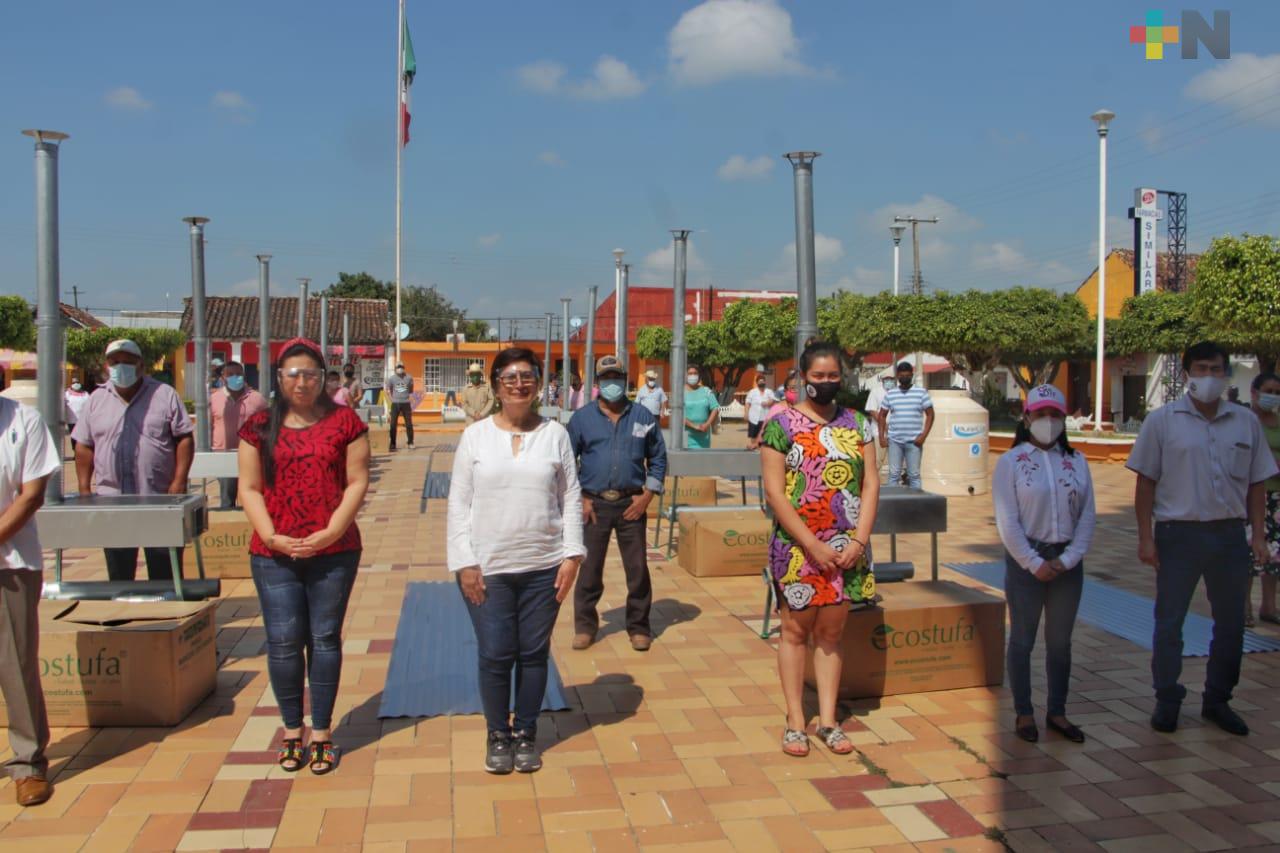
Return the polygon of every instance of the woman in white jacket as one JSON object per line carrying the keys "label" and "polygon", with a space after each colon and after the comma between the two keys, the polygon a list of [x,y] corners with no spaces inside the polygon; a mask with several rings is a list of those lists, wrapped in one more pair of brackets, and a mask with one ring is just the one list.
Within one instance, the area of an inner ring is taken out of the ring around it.
{"label": "woman in white jacket", "polygon": [[[493,415],[467,426],[456,450],[448,503],[448,564],[462,591],[476,634],[479,656],[479,686],[488,730],[485,769],[490,773],[533,772],[542,766],[536,743],[536,726],[546,686],[551,635],[561,602],[572,589],[583,556],[581,497],[573,451],[565,427],[532,411],[541,384],[536,356],[528,349],[508,348],[497,355],[489,377],[501,406]],[[514,725],[511,704],[513,669],[515,690]]]}
{"label": "woman in white jacket", "polygon": [[1066,400],[1060,391],[1048,384],[1031,389],[1012,449],[1000,458],[994,470],[992,488],[998,532],[1006,550],[1006,593],[1010,622],[1007,669],[1015,706],[1017,735],[1028,742],[1037,742],[1039,734],[1031,704],[1030,663],[1042,612],[1045,616],[1046,663],[1048,687],[1046,727],[1079,744],[1086,736],[1064,716],[1071,666],[1071,639],[1083,586],[1083,558],[1090,545],[1095,525],[1095,503],[1090,473],[1083,455],[1070,447],[1065,434]]}

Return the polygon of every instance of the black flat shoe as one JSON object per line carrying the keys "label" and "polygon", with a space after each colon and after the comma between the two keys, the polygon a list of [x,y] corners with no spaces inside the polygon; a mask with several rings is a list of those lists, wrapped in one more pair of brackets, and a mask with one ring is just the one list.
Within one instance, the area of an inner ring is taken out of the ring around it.
{"label": "black flat shoe", "polygon": [[1015,727],[1015,732],[1018,737],[1029,743],[1038,743],[1039,732],[1037,727],[1034,722]]}
{"label": "black flat shoe", "polygon": [[1158,703],[1150,721],[1151,728],[1156,731],[1164,733],[1171,733],[1177,731],[1180,705],[1176,704],[1166,704]]}
{"label": "black flat shoe", "polygon": [[1202,718],[1215,724],[1228,733],[1239,736],[1247,736],[1250,732],[1247,724],[1227,703],[1218,703],[1202,705]]}
{"label": "black flat shoe", "polygon": [[1046,718],[1046,727],[1075,743],[1084,743],[1086,738],[1083,732],[1076,726],[1069,722],[1064,726],[1057,724],[1050,718]]}

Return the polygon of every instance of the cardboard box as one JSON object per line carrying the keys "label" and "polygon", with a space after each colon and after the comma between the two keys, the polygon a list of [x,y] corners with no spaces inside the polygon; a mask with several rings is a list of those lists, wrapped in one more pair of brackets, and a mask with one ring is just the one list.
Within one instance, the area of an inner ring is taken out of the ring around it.
{"label": "cardboard box", "polygon": [[[217,602],[63,601],[39,602],[41,679],[51,726],[175,726],[215,689],[217,663],[215,639]],[[8,724],[7,710],[0,703],[0,724]]]}
{"label": "cardboard box", "polygon": [[[850,699],[1001,684],[1003,679],[1005,612],[1005,600],[980,590],[947,581],[909,581],[877,587],[883,599],[880,606],[851,612],[845,626],[843,643],[844,657],[839,697]],[[812,657],[806,663],[806,683],[814,684]]]}
{"label": "cardboard box", "polygon": [[[237,510],[209,510],[208,515],[208,528],[200,537],[201,549],[206,576],[213,578],[251,578],[249,546],[253,530],[243,511]],[[196,577],[196,560],[193,546],[187,545],[183,555],[184,577]]]}
{"label": "cardboard box", "polygon": [[678,563],[692,575],[701,577],[724,576],[759,575],[767,563],[771,523],[761,510],[749,508],[738,511],[700,512],[696,510],[681,511],[679,518]]}
{"label": "cardboard box", "polygon": [[664,481],[665,505],[673,504],[693,506],[713,506],[717,504],[717,477],[680,477],[679,482],[679,490],[675,491],[673,478],[668,478]]}

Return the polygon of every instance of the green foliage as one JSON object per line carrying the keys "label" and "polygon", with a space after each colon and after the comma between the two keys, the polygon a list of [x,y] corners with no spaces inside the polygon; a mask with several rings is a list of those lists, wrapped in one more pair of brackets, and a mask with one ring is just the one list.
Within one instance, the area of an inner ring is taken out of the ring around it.
{"label": "green foliage", "polygon": [[1211,337],[1211,332],[1193,316],[1194,303],[1191,294],[1160,291],[1153,291],[1126,300],[1119,318],[1108,321],[1106,328],[1108,355],[1125,356],[1140,353],[1180,353],[1193,343]]}
{"label": "green foliage", "polygon": [[[465,311],[457,307],[434,287],[401,285],[401,320],[410,327],[408,339],[418,341],[443,341],[446,335],[453,333],[455,319],[458,324],[458,331],[466,334],[468,340],[482,340],[488,337],[488,324],[482,321],[468,320]],[[394,332],[395,320],[395,283],[378,280],[366,272],[352,274],[340,272],[337,281],[323,292],[330,297],[385,299],[388,304],[388,322]]]}
{"label": "green foliage", "polygon": [[635,343],[636,354],[640,359],[655,361],[660,360],[667,361],[670,357],[673,333],[671,329],[663,326],[644,326],[637,331]]}
{"label": "green foliage", "polygon": [[1280,242],[1271,236],[1246,234],[1239,238],[1228,236],[1216,238],[1200,259],[1196,269],[1196,283],[1192,289],[1193,317],[1210,331],[1211,336],[1235,351],[1255,353],[1264,363],[1273,366],[1280,355]]}
{"label": "green foliage", "polygon": [[187,336],[179,330],[171,329],[108,327],[95,329],[68,329],[66,349],[68,363],[77,367],[85,375],[95,375],[101,372],[104,364],[106,346],[113,340],[127,338],[137,343],[142,351],[144,364],[151,366],[171,355],[186,344]]}
{"label": "green foliage", "polygon": [[0,347],[26,352],[35,350],[37,336],[33,310],[26,300],[19,296],[0,296]]}

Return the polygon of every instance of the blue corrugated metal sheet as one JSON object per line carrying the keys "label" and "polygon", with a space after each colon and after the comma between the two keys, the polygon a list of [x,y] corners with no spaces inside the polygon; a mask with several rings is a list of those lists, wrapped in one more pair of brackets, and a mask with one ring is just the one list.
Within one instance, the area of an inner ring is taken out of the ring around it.
{"label": "blue corrugated metal sheet", "polygon": [[[1078,615],[1080,620],[1130,641],[1151,650],[1154,630],[1154,600],[1085,578]],[[1183,627],[1183,657],[1203,657],[1208,655],[1212,632],[1213,620],[1188,612]],[[1005,565],[1002,561],[989,563],[947,564],[953,569],[995,588],[1004,589]],[[1244,649],[1245,653],[1280,651],[1280,641],[1245,630]]]}
{"label": "blue corrugated metal sheet", "polygon": [[[454,582],[422,582],[409,584],[404,599],[381,705],[378,717],[421,717],[482,713],[478,684],[478,656],[475,635],[458,588]],[[549,679],[542,707],[545,712],[568,709],[561,680],[553,658],[549,662]]]}

